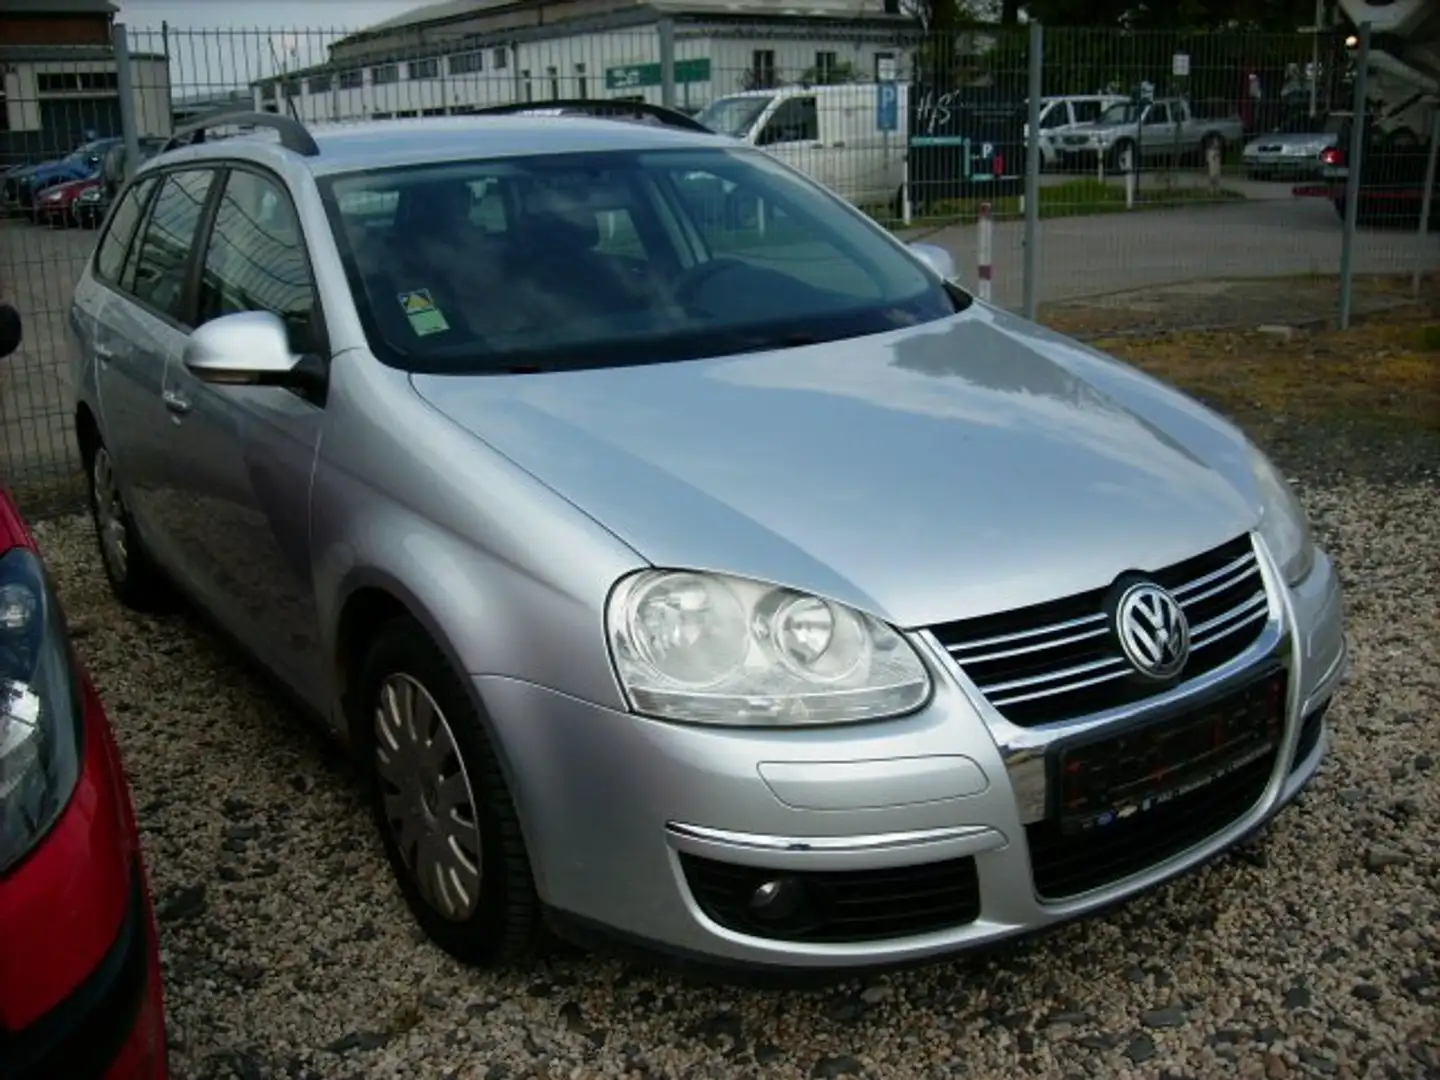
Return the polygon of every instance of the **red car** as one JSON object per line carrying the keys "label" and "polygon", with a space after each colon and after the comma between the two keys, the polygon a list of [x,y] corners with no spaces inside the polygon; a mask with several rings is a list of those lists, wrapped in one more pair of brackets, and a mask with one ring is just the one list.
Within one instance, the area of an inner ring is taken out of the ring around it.
{"label": "red car", "polygon": [[74,213],[78,201],[85,192],[103,189],[105,181],[101,175],[60,184],[44,189],[36,196],[32,212],[36,223],[41,224],[67,226],[78,219]]}
{"label": "red car", "polygon": [[[0,491],[0,1080],[166,1080],[168,1065],[157,932],[129,789],[103,706],[71,645],[63,614],[32,537],[8,493]],[[13,308],[0,304],[0,357],[18,348],[21,324]]]}

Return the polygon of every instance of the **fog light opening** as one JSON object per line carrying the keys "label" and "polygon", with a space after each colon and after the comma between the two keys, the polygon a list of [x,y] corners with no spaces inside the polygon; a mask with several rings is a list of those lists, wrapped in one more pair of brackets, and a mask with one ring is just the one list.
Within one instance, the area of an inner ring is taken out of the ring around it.
{"label": "fog light opening", "polygon": [[785,876],[763,881],[752,893],[748,902],[748,908],[756,919],[776,926],[795,922],[804,919],[810,906],[807,891],[803,883],[793,877]]}

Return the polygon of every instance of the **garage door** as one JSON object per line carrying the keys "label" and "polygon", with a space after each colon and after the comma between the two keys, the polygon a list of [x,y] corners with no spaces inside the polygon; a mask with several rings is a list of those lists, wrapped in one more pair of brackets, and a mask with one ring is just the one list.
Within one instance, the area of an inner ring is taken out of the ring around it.
{"label": "garage door", "polygon": [[68,151],[90,138],[122,135],[118,98],[114,96],[89,98],[43,99],[40,103],[42,131],[47,144],[58,151]]}

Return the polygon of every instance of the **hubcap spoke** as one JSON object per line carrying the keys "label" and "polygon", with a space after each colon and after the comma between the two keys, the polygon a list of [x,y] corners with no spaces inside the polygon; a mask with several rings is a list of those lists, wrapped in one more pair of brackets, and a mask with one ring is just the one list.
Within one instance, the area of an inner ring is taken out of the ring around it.
{"label": "hubcap spoke", "polygon": [[389,676],[381,686],[375,716],[375,769],[387,827],[422,897],[440,916],[460,922],[473,915],[479,898],[482,878],[482,847],[476,818],[474,794],[447,718],[424,686],[405,674]]}

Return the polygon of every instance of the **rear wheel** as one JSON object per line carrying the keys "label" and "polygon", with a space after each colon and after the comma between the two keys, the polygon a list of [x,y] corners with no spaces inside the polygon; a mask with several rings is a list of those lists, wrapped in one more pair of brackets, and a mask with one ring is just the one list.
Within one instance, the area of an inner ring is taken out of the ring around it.
{"label": "rear wheel", "polygon": [[413,916],[433,942],[461,961],[483,967],[511,963],[528,955],[540,938],[540,907],[514,803],[480,715],[456,673],[422,628],[410,619],[399,619],[380,631],[364,662],[359,691],[358,748],[365,757],[372,807],[390,865]]}
{"label": "rear wheel", "polygon": [[97,443],[91,454],[87,471],[91,512],[105,576],[115,597],[125,606],[140,612],[157,612],[169,608],[174,596],[168,581],[143,547],[124,499],[111,455],[103,443]]}

